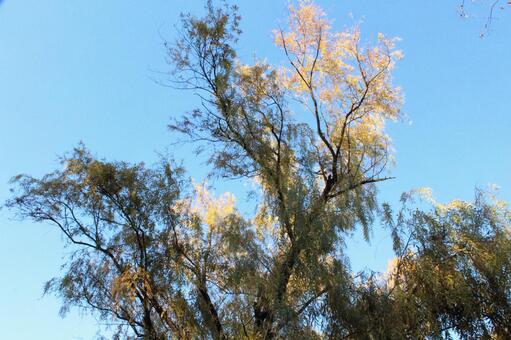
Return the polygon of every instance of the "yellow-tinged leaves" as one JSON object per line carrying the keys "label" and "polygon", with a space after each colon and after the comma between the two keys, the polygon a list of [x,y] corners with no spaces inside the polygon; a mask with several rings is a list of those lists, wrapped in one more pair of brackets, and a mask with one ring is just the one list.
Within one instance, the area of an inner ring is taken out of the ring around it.
{"label": "yellow-tinged leaves", "polygon": [[139,294],[143,294],[146,296],[152,296],[153,292],[150,282],[150,276],[141,268],[132,268],[128,266],[123,273],[118,276],[112,281],[111,292],[113,299],[116,304],[121,304],[133,305]]}
{"label": "yellow-tinged leaves", "polygon": [[[375,44],[367,46],[361,40],[360,32],[357,27],[340,32],[333,31],[330,22],[321,8],[309,1],[300,1],[297,6],[291,5],[289,9],[290,15],[286,29],[274,31],[276,45],[282,48],[289,60],[289,65],[280,69],[278,78],[284,88],[302,104],[306,111],[311,111],[319,127],[330,143],[348,154],[342,157],[354,157],[350,164],[366,163],[375,165],[383,159],[391,159],[390,138],[384,133],[385,121],[396,119],[399,115],[402,99],[400,88],[392,85],[391,74],[395,62],[403,57],[402,52],[395,49],[396,38],[388,38],[379,33]],[[318,138],[315,147],[324,152],[328,152],[325,143]]]}
{"label": "yellow-tinged leaves", "polygon": [[274,231],[278,230],[277,225],[278,227],[278,217],[273,215],[268,206],[263,204],[259,208],[254,218],[253,219],[253,223],[255,227],[257,237],[262,240],[268,235],[272,235]]}
{"label": "yellow-tinged leaves", "polygon": [[233,194],[227,192],[218,197],[215,197],[211,195],[204,185],[195,184],[196,198],[192,206],[192,211],[200,216],[205,223],[210,227],[214,227],[223,221],[225,218],[234,213],[235,207],[235,198]]}
{"label": "yellow-tinged leaves", "polygon": [[235,212],[235,196],[231,193],[227,192],[218,197],[213,196],[204,185],[198,184],[194,184],[194,195],[192,198],[188,198],[177,200],[171,208],[174,212],[182,215],[195,216],[201,221],[207,224],[211,229],[221,223],[227,217]]}

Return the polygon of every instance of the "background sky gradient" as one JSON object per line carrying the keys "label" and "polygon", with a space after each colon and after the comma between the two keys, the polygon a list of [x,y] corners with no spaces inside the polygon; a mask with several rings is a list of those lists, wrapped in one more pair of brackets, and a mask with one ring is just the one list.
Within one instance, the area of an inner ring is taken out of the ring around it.
{"label": "background sky gradient", "polygon": [[[58,167],[57,157],[82,141],[97,155],[109,159],[151,163],[157,161],[157,152],[170,152],[185,165],[190,176],[201,182],[208,171],[203,158],[191,156],[190,146],[173,146],[173,137],[166,128],[170,118],[193,108],[198,103],[193,94],[173,90],[156,83],[169,68],[165,61],[163,39],[174,40],[180,12],[202,13],[202,0],[107,1],[7,0],[0,3],[0,202],[9,196],[9,179],[20,172],[40,176]],[[484,39],[478,38],[485,22],[489,1],[468,8],[471,18],[459,19],[456,0],[413,1],[326,0],[318,2],[335,22],[335,28],[342,29],[360,22],[363,39],[374,40],[378,32],[403,38],[398,46],[406,56],[396,67],[394,82],[402,87],[405,95],[404,120],[389,125],[388,130],[394,142],[396,164],[392,171],[396,179],[379,185],[382,201],[397,202],[401,193],[415,187],[430,186],[439,201],[472,198],[475,186],[486,188],[491,182],[501,187],[500,198],[511,201],[511,160],[509,151],[511,127],[511,7],[499,13],[492,23],[492,32]],[[58,316],[60,302],[53,296],[42,296],[43,282],[59,274],[59,269],[69,251],[65,249],[59,232],[50,226],[17,221],[9,211],[2,209],[0,215],[0,339],[91,339],[97,334],[98,320],[73,310],[64,320]],[[260,0],[256,1],[238,1],[244,33],[240,41],[240,59],[249,63],[256,57],[279,63],[284,61],[284,55],[272,45],[271,30],[285,18],[287,1]],[[356,234],[348,243],[354,269],[384,270],[391,255],[389,234],[375,225],[370,246]],[[244,188],[233,182],[212,182],[219,192],[230,190],[235,193],[242,209],[249,209]]]}

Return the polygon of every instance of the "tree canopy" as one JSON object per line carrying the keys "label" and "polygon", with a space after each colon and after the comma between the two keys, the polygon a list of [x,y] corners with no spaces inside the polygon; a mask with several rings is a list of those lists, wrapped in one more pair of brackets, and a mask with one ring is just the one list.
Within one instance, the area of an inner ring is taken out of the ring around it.
{"label": "tree canopy", "polygon": [[[388,166],[393,161],[390,140],[385,131],[385,122],[399,118],[402,99],[399,87],[392,84],[392,69],[403,54],[395,48],[396,39],[378,35],[372,44],[364,43],[357,27],[336,33],[322,9],[308,0],[290,6],[287,24],[274,32],[275,43],[287,59],[287,65],[272,65],[262,59],[247,65],[237,58],[236,43],[241,31],[236,6],[207,4],[205,17],[182,16],[181,38],[166,44],[174,86],[198,92],[199,108],[172,121],[170,129],[183,134],[189,142],[209,146],[205,151],[215,175],[257,183],[256,213],[249,217],[237,210],[234,195],[227,193],[215,198],[206,187],[187,180],[182,168],[164,159],[157,167],[98,159],[82,145],[61,159],[63,168],[40,178],[22,175],[13,178],[13,196],[6,204],[21,217],[52,224],[59,228],[73,251],[66,264],[63,276],[50,280],[45,287],[62,298],[64,311],[73,306],[89,309],[106,320],[115,320],[117,338],[175,339],[327,339],[462,338],[509,338],[511,334],[511,269],[510,210],[490,194],[477,190],[474,202],[455,201],[442,206],[425,189],[402,195],[402,207],[395,212],[389,205],[377,203],[377,183],[391,178]],[[387,273],[353,272],[344,248],[351,231],[361,229],[367,239],[377,216],[384,223],[393,237],[396,256]]]}

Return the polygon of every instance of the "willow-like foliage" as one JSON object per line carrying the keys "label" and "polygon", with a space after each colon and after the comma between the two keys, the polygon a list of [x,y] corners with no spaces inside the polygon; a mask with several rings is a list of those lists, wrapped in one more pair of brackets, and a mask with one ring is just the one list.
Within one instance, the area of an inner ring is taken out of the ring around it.
{"label": "willow-like foliage", "polygon": [[[62,297],[64,311],[74,305],[89,309],[117,326],[116,337],[158,339],[379,339],[462,337],[510,338],[510,213],[501,202],[489,202],[479,193],[473,203],[457,201],[442,206],[429,198],[432,209],[413,208],[411,194],[403,197],[403,209],[395,216],[388,205],[378,206],[376,184],[388,179],[388,165],[392,160],[390,139],[385,132],[385,122],[399,118],[401,99],[400,89],[392,84],[391,71],[403,54],[394,47],[396,40],[378,34],[373,44],[363,43],[357,28],[335,32],[322,9],[305,0],[289,7],[288,25],[274,32],[275,43],[287,61],[283,66],[260,61],[247,65],[237,58],[236,43],[241,32],[236,6],[207,4],[204,18],[183,15],[179,39],[166,44],[174,86],[195,91],[199,96],[199,108],[173,121],[170,127],[204,150],[216,175],[255,183],[258,194],[253,217],[239,213],[233,194],[212,195],[206,187],[183,179],[183,170],[166,161],[153,168],[97,159],[82,145],[61,160],[63,168],[38,179],[24,175],[13,178],[13,197],[6,203],[21,217],[52,224],[59,228],[72,249],[62,276],[49,281],[46,288]],[[343,247],[354,230],[361,229],[367,239],[378,211],[392,234],[396,256],[387,273],[353,273]]]}

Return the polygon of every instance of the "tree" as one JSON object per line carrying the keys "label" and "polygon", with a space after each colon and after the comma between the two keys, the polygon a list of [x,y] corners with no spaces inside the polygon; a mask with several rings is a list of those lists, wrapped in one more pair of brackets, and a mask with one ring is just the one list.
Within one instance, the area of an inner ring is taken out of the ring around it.
{"label": "tree", "polygon": [[129,326],[135,335],[155,338],[165,330],[178,331],[167,314],[169,300],[176,305],[182,304],[179,294],[168,289],[176,282],[178,274],[173,270],[171,258],[176,255],[168,239],[174,226],[172,215],[168,208],[179,196],[180,169],[171,169],[169,162],[162,162],[160,169],[148,170],[141,164],[131,166],[125,163],[111,163],[97,160],[81,145],[70,155],[61,159],[65,169],[51,173],[40,179],[24,176],[16,176],[12,181],[17,184],[19,195],[7,202],[7,206],[16,207],[19,215],[39,222],[48,221],[60,229],[68,243],[74,246],[63,277],[46,282],[45,291],[55,291],[64,301],[62,312],[66,312],[70,305],[78,305],[98,311],[103,318],[113,316],[119,324],[119,335],[126,331],[125,326]]}
{"label": "tree", "polygon": [[[446,335],[448,330],[453,330],[463,338],[508,339],[511,335],[511,256],[510,227],[511,215],[506,203],[477,189],[474,202],[467,202],[455,200],[446,205],[435,202],[428,191],[420,193],[434,206],[430,211],[422,211],[416,208],[407,207],[413,196],[404,194],[405,209],[409,212],[400,216],[406,216],[393,225],[396,252],[401,255],[395,262],[388,288],[401,315],[408,314],[415,325],[406,327],[414,330],[413,337],[419,337],[425,334]],[[407,234],[398,236],[405,229]],[[403,239],[407,240],[405,245]]]}
{"label": "tree", "polygon": [[[306,0],[291,8],[287,27],[275,31],[275,41],[289,61],[287,66],[276,67],[262,61],[247,66],[237,59],[235,46],[240,32],[236,6],[215,7],[208,1],[206,17],[183,16],[181,39],[167,45],[176,86],[199,92],[201,107],[173,122],[169,128],[184,134],[192,143],[211,142],[207,153],[215,175],[257,182],[258,188],[257,211],[254,216],[244,216],[236,209],[233,195],[212,196],[205,187],[185,181],[182,169],[165,160],[156,168],[97,159],[81,145],[62,160],[64,168],[38,179],[26,175],[13,178],[13,196],[5,205],[16,210],[20,217],[57,225],[73,249],[63,277],[51,280],[45,287],[63,297],[63,311],[72,306],[88,308],[118,325],[117,337],[197,339],[352,338],[405,338],[448,337],[453,331],[465,337],[486,336],[509,337],[511,246],[508,229],[511,215],[501,203],[486,203],[480,194],[473,204],[458,201],[444,207],[435,203],[431,212],[409,207],[412,195],[404,196],[404,207],[394,219],[390,206],[377,204],[377,183],[389,179],[387,165],[392,159],[390,144],[384,129],[386,120],[398,119],[401,100],[399,89],[391,83],[391,70],[402,53],[394,49],[394,40],[380,34],[374,45],[363,45],[357,28],[335,33],[322,10]],[[386,274],[352,272],[343,247],[350,232],[361,227],[366,238],[378,212],[384,218],[395,240],[395,266]],[[429,296],[432,289],[444,294]]]}

